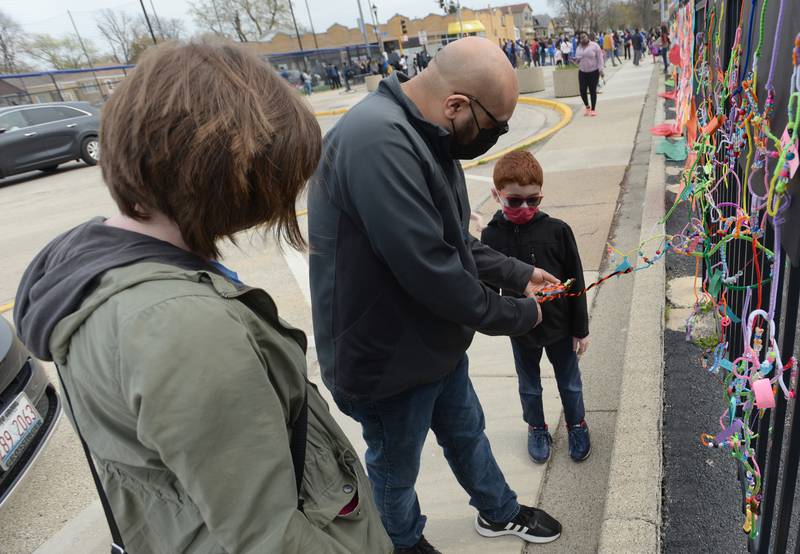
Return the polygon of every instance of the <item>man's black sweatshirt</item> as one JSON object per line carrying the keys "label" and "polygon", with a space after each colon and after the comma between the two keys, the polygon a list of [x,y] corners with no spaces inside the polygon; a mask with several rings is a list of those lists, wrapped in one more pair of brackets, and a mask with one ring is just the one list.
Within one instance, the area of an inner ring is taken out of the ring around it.
{"label": "man's black sweatshirt", "polygon": [[[581,261],[574,235],[569,225],[540,211],[526,224],[519,225],[509,222],[499,210],[482,233],[481,242],[497,251],[548,271],[563,282],[572,277],[576,280],[569,291],[581,291],[585,286]],[[542,304],[542,323],[527,334],[516,338],[525,344],[534,347],[542,347],[569,336],[583,338],[589,335],[586,294],[575,297],[562,298]],[[520,296],[512,292],[503,290],[503,295]]]}

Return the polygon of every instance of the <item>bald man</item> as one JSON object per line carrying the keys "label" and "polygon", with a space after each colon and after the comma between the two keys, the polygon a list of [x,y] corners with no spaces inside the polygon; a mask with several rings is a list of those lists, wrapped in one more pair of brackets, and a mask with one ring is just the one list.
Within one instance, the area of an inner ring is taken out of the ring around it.
{"label": "bald man", "polygon": [[[546,283],[558,282],[549,274],[483,246],[468,233],[470,210],[463,170],[458,160],[480,157],[506,132],[516,104],[518,86],[514,70],[498,46],[482,38],[463,38],[443,48],[425,71],[412,80],[396,72],[345,115],[325,137],[323,157],[309,189],[310,268],[314,331],[323,380],[340,409],[360,423],[367,446],[366,461],[374,497],[396,552],[437,553],[422,535],[425,524],[415,490],[422,449],[429,430],[434,432],[455,475],[477,510],[475,529],[484,536],[516,535],[529,542],[550,542],[560,536],[561,524],[541,510],[520,505],[497,464],[484,431],[484,414],[468,375],[467,349],[476,330],[491,335],[524,335],[540,322],[541,312],[532,294]],[[513,291],[523,297],[500,296],[494,289]]]}

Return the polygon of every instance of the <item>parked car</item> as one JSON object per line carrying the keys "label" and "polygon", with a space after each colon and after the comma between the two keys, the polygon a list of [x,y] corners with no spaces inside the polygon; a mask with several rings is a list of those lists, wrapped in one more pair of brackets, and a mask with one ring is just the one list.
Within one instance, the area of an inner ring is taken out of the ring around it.
{"label": "parked car", "polygon": [[60,399],[53,384],[49,381],[40,362],[33,358],[25,346],[20,342],[9,322],[0,316],[0,507],[6,501],[39,456],[52,434],[61,413]]}
{"label": "parked car", "polygon": [[86,102],[32,104],[0,108],[0,178],[33,170],[54,171],[60,164],[74,160],[82,160],[89,165],[97,165],[100,154],[98,135],[100,120],[99,110]]}

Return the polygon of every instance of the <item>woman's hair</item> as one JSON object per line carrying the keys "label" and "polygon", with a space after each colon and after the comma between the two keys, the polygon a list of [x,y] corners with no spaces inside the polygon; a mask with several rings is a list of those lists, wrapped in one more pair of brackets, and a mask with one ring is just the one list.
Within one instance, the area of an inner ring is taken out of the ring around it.
{"label": "woman's hair", "polygon": [[525,151],[513,151],[503,156],[497,163],[493,171],[493,180],[495,187],[498,191],[510,184],[516,184],[520,186],[536,185],[543,186],[543,171],[541,166],[532,153]]}
{"label": "woman's hair", "polygon": [[177,224],[187,245],[197,254],[215,258],[219,253],[217,242],[223,238],[234,239],[233,234],[255,226],[274,226],[275,234],[297,248],[305,247],[295,212],[295,201],[318,164],[321,148],[321,133],[317,121],[298,94],[266,63],[233,44],[188,43],[162,45],[147,52],[132,73],[118,86],[103,109],[100,135],[102,176],[122,214],[145,221],[153,211],[160,211]]}

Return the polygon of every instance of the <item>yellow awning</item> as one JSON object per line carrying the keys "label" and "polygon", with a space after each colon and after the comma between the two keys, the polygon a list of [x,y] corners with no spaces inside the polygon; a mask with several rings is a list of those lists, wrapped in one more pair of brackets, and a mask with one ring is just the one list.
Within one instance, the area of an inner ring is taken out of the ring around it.
{"label": "yellow awning", "polygon": [[448,24],[447,34],[452,35],[464,34],[485,32],[485,27],[480,20],[468,20],[463,22],[463,30],[461,30],[461,26],[459,22],[455,22]]}

